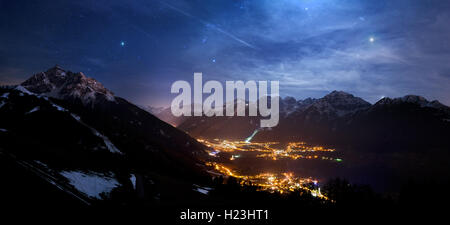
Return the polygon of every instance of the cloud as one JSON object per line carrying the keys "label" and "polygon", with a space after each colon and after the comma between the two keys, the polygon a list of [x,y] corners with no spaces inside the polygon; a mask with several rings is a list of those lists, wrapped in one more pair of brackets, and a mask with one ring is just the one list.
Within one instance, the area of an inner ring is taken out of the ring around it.
{"label": "cloud", "polygon": [[[351,92],[373,102],[383,95],[395,97],[407,94],[419,94],[431,99],[439,99],[447,104],[450,104],[450,97],[442,91],[448,88],[450,69],[447,62],[450,58],[450,47],[448,43],[450,28],[445,25],[449,17],[445,10],[439,10],[439,2],[434,2],[433,6],[424,6],[420,1],[408,2],[382,2],[373,3],[361,2],[356,4],[348,1],[327,4],[323,1],[264,1],[259,5],[251,5],[254,11],[237,21],[229,18],[228,24],[233,27],[233,32],[252,39],[252,43],[259,48],[254,52],[238,48],[231,48],[227,45],[218,44],[212,47],[212,52],[203,50],[198,46],[193,47],[192,55],[204,53],[213,55],[224,55],[223,64],[211,65],[221,79],[245,79],[280,80],[281,90],[286,95],[303,96],[303,92],[313,90],[318,95],[334,89]],[[374,37],[375,41],[369,43],[369,37]],[[403,11],[395,10],[402,7]]]}
{"label": "cloud", "polygon": [[[5,10],[0,13],[0,27],[11,27],[2,31],[0,51],[0,70],[23,67],[25,71],[37,71],[45,65],[68,64],[69,69],[92,69],[93,76],[103,78],[115,86],[117,94],[137,99],[151,98],[156,95],[147,88],[139,89],[140,94],[128,87],[139,86],[143,82],[159,82],[158,91],[170,90],[170,82],[181,79],[191,80],[193,72],[204,72],[204,79],[231,80],[280,80],[282,94],[298,97],[319,97],[331,90],[342,90],[350,92],[373,102],[384,96],[396,97],[407,94],[418,94],[450,104],[450,97],[447,92],[450,75],[450,43],[450,28],[447,24],[450,19],[450,2],[437,0],[425,1],[416,0],[406,1],[301,0],[207,1],[190,0],[168,1],[92,1],[83,0],[74,2],[42,2],[38,8],[13,2],[4,5],[16,5],[15,10]],[[1,74],[0,80],[11,80],[22,75],[10,71]],[[33,23],[24,19],[23,14],[33,16]],[[118,45],[123,39],[128,43],[124,49]],[[129,81],[127,88],[121,88],[123,79]],[[369,43],[371,36],[375,41]]]}

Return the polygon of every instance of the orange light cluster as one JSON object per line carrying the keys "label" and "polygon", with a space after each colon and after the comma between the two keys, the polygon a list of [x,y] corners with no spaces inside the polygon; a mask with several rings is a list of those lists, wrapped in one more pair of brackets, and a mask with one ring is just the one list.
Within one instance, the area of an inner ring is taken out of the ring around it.
{"label": "orange light cluster", "polygon": [[[211,141],[203,139],[196,139],[205,145],[210,148],[209,153],[211,156],[215,156],[219,152],[229,152],[229,153],[237,151],[248,152],[257,152],[262,153],[255,156],[261,158],[266,158],[270,159],[275,160],[283,158],[296,159],[310,159],[333,160],[333,157],[327,157],[318,155],[318,153],[323,154],[333,152],[335,152],[335,149],[325,148],[321,146],[309,146],[304,142],[289,142],[283,150],[274,146],[279,146],[279,142],[275,142],[253,143],[242,141],[232,141],[215,139]],[[235,160],[236,157],[231,157],[230,160]]]}
{"label": "orange light cluster", "polygon": [[279,174],[269,173],[262,173],[255,175],[241,175],[236,172],[234,172],[229,168],[221,164],[214,162],[207,162],[206,165],[214,168],[214,170],[226,176],[234,177],[242,180],[242,185],[243,183],[250,184],[256,186],[260,187],[264,191],[277,192],[282,194],[285,193],[292,192],[296,190],[305,190],[309,192],[314,196],[328,201],[328,197],[324,195],[320,192],[320,188],[314,189],[308,187],[308,184],[313,184],[317,185],[318,181],[312,178],[301,178],[297,177],[292,173],[283,173]]}

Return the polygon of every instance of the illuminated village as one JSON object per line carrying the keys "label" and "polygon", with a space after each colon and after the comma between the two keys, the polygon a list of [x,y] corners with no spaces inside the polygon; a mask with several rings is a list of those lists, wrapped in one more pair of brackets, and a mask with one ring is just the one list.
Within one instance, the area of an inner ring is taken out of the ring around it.
{"label": "illuminated village", "polygon": [[258,158],[264,160],[323,160],[340,163],[342,159],[335,156],[335,149],[331,149],[320,146],[310,146],[303,142],[291,142],[283,145],[278,142],[274,142],[254,143],[249,140],[243,141],[233,141],[216,139],[212,140],[198,139],[198,141],[209,147],[208,153],[211,156],[206,165],[211,167],[210,173],[214,175],[223,175],[237,178],[243,184],[258,186],[260,190],[272,192],[287,193],[299,190],[305,190],[310,192],[313,196],[327,200],[329,199],[321,193],[318,180],[311,177],[303,177],[297,176],[292,172],[287,171],[274,173],[270,172],[266,172],[254,174],[246,174],[239,171],[239,164],[235,162],[248,157]]}

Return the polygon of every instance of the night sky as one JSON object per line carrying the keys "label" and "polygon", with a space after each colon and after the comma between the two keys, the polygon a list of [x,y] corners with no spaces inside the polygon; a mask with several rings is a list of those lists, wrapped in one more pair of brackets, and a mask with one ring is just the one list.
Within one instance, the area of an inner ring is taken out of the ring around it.
{"label": "night sky", "polygon": [[62,1],[0,0],[0,84],[17,84],[36,72],[44,71],[57,64],[68,70],[76,72],[80,71],[100,81],[117,95],[141,105],[168,106],[174,95],[170,95],[170,84],[179,79],[192,81],[194,72],[203,72],[204,80],[280,80],[280,95],[302,99],[308,97],[321,97],[333,90],[342,90],[353,94],[373,103],[384,96],[399,97],[408,94],[415,94],[450,105],[450,1],[404,0],[359,0],[278,0],[230,0],[140,1],[84,0]]}

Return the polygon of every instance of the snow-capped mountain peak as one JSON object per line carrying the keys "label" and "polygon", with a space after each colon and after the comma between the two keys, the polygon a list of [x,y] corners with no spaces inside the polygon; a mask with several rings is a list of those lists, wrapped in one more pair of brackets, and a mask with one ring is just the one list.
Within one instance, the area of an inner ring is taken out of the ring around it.
{"label": "snow-capped mountain peak", "polygon": [[405,96],[391,99],[391,98],[386,97],[378,101],[375,105],[387,105],[392,104],[390,105],[405,103],[415,104],[420,106],[421,107],[427,107],[439,109],[443,109],[448,110],[448,107],[444,105],[438,101],[437,100],[429,101],[425,98],[421,96],[415,95],[407,95]]}
{"label": "snow-capped mountain peak", "polygon": [[37,94],[62,99],[80,99],[85,104],[91,103],[104,100],[111,101],[115,100],[113,93],[107,89],[99,82],[92,78],[85,76],[82,72],[74,73],[70,71],[67,71],[58,66],[56,66],[46,71],[35,74],[20,85],[30,91]]}
{"label": "snow-capped mountain peak", "polygon": [[334,91],[319,99],[312,104],[309,108],[314,108],[320,114],[324,114],[340,116],[346,115],[350,113],[355,112],[362,109],[367,108],[371,106],[371,104],[358,97],[356,97],[351,94],[341,91]]}

